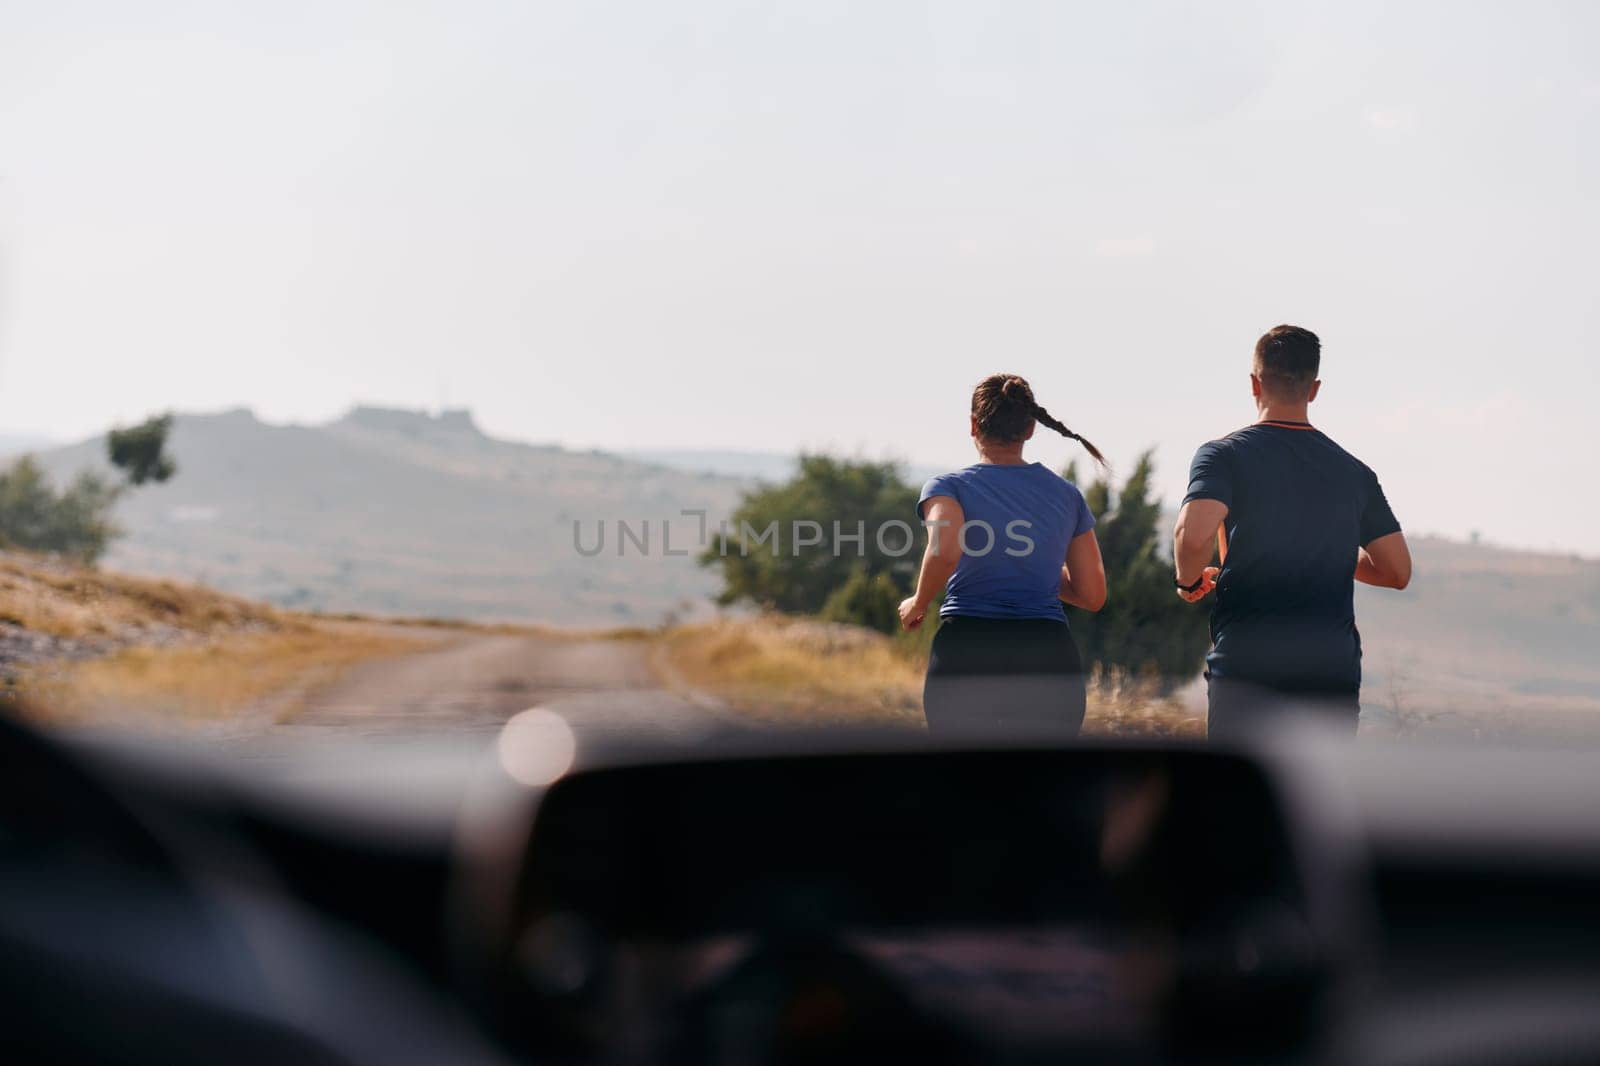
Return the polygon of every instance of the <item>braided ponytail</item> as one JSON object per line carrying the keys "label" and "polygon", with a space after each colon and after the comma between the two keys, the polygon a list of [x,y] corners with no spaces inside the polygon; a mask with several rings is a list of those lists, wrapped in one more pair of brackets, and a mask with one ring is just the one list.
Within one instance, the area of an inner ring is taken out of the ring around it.
{"label": "braided ponytail", "polygon": [[1103,455],[1095,445],[1070,429],[1038,404],[1028,382],[1019,376],[1011,374],[996,374],[984,379],[975,389],[972,400],[972,413],[981,435],[992,440],[1010,443],[1023,439],[1033,422],[1037,422],[1081,444],[1101,467],[1107,466]]}
{"label": "braided ponytail", "polygon": [[1104,469],[1108,465],[1103,455],[1093,443],[1073,431],[1043,408],[1035,403],[1033,409],[1034,418],[1040,423],[1070,439],[1079,442],[1097,463]]}

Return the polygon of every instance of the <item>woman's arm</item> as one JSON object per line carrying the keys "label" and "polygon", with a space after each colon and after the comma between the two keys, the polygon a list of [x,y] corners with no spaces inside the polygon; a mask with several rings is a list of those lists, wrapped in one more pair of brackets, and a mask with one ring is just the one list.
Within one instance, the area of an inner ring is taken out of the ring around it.
{"label": "woman's arm", "polygon": [[929,528],[929,541],[922,560],[915,593],[900,603],[899,612],[903,627],[912,631],[922,624],[929,606],[945,588],[959,561],[961,552],[961,531],[965,515],[955,497],[933,496],[925,504],[924,519]]}
{"label": "woman's arm", "polygon": [[1060,580],[1059,597],[1063,603],[1096,613],[1104,606],[1107,596],[1106,576],[1102,556],[1095,534],[1092,529],[1072,539],[1069,544]]}

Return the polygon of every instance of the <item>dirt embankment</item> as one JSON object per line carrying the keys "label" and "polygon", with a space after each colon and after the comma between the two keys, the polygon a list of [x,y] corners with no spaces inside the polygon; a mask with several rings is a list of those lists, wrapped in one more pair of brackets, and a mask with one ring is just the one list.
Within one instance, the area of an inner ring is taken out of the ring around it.
{"label": "dirt embankment", "polygon": [[195,585],[133,577],[72,564],[52,558],[0,550],[0,670],[49,662],[72,662],[103,656],[126,647],[167,647],[227,635],[274,632],[291,624],[291,617],[275,609]]}
{"label": "dirt embankment", "polygon": [[6,700],[33,716],[55,721],[93,721],[116,717],[181,721],[214,719],[236,714],[270,693],[315,679],[332,677],[349,663],[413,648],[424,637],[405,628],[330,621],[288,612],[197,585],[123,575],[18,552],[0,552],[0,685]]}
{"label": "dirt embankment", "polygon": [[691,734],[722,718],[719,706],[657,681],[658,639],[654,632],[554,630],[538,627],[306,614],[278,609],[200,586],[89,569],[30,555],[0,551],[0,674],[4,679],[4,703],[37,721],[52,725],[114,726],[149,732],[200,730],[221,737],[303,737],[494,732],[509,716],[534,704],[560,706],[580,729],[597,732]]}

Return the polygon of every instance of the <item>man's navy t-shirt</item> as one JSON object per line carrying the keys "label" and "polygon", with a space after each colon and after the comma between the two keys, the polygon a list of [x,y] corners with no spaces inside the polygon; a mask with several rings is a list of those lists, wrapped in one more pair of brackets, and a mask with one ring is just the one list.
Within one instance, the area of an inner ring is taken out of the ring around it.
{"label": "man's navy t-shirt", "polygon": [[1373,471],[1307,424],[1263,422],[1201,446],[1193,461],[1186,500],[1216,499],[1229,507],[1224,524],[1229,549],[1219,577],[1211,624],[1213,648],[1207,660],[1210,676],[1247,680],[1282,691],[1336,693],[1359,691],[1361,649],[1354,616],[1354,574],[1359,548],[1400,529]]}

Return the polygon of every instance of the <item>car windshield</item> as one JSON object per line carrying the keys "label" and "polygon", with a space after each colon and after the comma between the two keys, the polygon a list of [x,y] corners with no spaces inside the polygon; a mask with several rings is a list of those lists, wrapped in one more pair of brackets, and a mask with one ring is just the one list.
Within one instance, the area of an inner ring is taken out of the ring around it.
{"label": "car windshield", "polygon": [[0,660],[7,711],[53,732],[122,732],[229,746],[418,737],[485,740],[511,728],[542,737],[532,779],[595,737],[690,747],[716,729],[855,729],[1003,739],[1247,737],[1303,714],[1361,742],[1590,743],[1600,732],[1600,528],[1587,493],[1600,175],[1600,15],[1591,5],[741,4],[203,5],[59,3],[9,10],[0,55]]}

